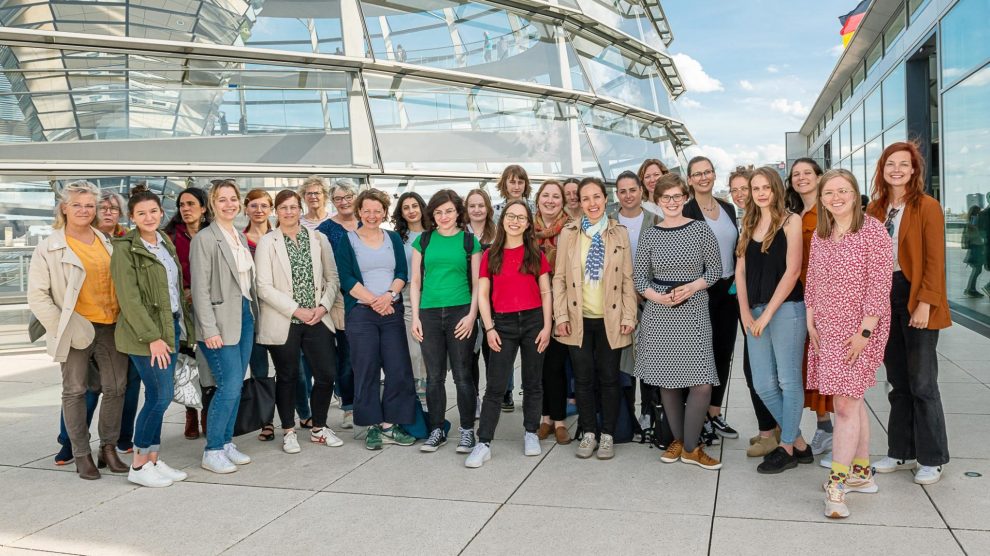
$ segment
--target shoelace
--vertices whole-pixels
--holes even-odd
[[[586,448],[592,445],[594,441],[594,436],[592,435],[586,435],[588,436],[583,436],[579,446],[582,448]]]
[[[469,429],[462,429],[460,432],[460,444],[465,445],[473,445],[473,430]]]
[[[438,429],[434,429],[431,434],[427,441],[428,444],[439,444],[442,438],[442,432]]]
[[[600,449],[609,450],[612,446],[613,440],[609,437],[603,435],[602,439],[600,443]]]
[[[844,502],[844,487],[840,484],[829,484],[828,488],[826,488],[827,496],[830,501],[839,503]]]

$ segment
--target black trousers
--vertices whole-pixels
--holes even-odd
[[[521,373],[523,384],[523,424],[526,431],[535,433],[539,425],[543,394],[542,383],[542,371],[544,354],[537,351],[536,339],[543,327],[543,309],[539,308],[525,311],[506,313],[494,313],[493,318],[494,327],[501,340],[501,350],[490,354],[486,371],[486,390],[482,405],[478,436],[481,442],[490,442],[493,438],[501,412],[501,405],[510,377],[513,373],[516,354],[521,353]]]
[[[566,369],[568,354],[567,346],[559,342],[555,338],[551,338],[549,345],[544,354],[542,378],[543,388],[542,413],[555,421],[563,421],[566,417],[566,408],[568,392],[568,383]]]
[[[622,395],[619,379],[619,366],[621,349],[614,349],[609,345],[603,318],[583,318],[583,338],[581,346],[568,346],[575,379],[575,394],[579,417],[579,427],[584,432],[594,432],[597,428],[595,393],[595,385],[597,381],[601,397],[602,413],[602,422],[601,433],[613,435]]]
[[[901,271],[894,273],[891,294],[891,329],[884,357],[888,381],[891,387],[888,397],[890,404],[888,427],[888,456],[898,459],[917,459],[921,465],[938,466],[950,461],[944,414],[937,381],[938,375],[937,346],[939,331],[909,327],[910,315],[908,304],[910,285]]]
[[[295,425],[295,398],[299,379],[300,353],[304,354],[312,370],[314,382],[310,403],[314,427],[321,428],[325,426],[333,390],[333,385],[336,373],[336,356],[334,344],[334,335],[321,321],[312,326],[301,323],[291,323],[285,344],[269,346],[276,372],[276,405],[282,429],[290,428]]]
[[[431,430],[443,427],[447,401],[445,384],[447,375],[447,363],[449,359],[457,394],[457,404],[460,420],[460,428],[473,429],[475,424],[476,398],[476,388],[472,381],[470,359],[473,352],[473,335],[463,340],[456,338],[454,331],[458,322],[468,314],[471,305],[462,305],[442,308],[429,308],[420,310],[420,318],[423,334],[421,348],[427,371],[427,404]]]
[[[720,279],[708,289],[709,301],[709,312],[712,328],[713,352],[719,385],[713,387],[710,404],[721,408],[725,392],[728,386],[737,331],[736,324],[740,317],[740,312],[736,295],[728,293],[734,281],[733,277]]]

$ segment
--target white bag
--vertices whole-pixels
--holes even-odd
[[[174,373],[174,401],[179,404],[189,407],[198,409],[202,409],[202,396],[200,386],[199,371],[196,359],[179,352]]]

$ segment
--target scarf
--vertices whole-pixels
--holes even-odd
[[[598,287],[602,274],[604,264],[605,252],[604,243],[601,233],[607,229],[608,223],[608,218],[603,216],[596,224],[592,224],[585,215],[581,220],[581,229],[584,234],[591,238],[591,245],[587,257],[585,267],[585,281],[593,287]]]
[[[562,210],[553,221],[548,224],[544,222],[543,215],[538,211],[535,218],[534,233],[538,245],[544,253],[552,270],[555,266],[555,261],[558,237],[561,232],[563,227],[569,220],[568,215]]]

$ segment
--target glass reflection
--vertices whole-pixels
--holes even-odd
[[[606,179],[613,180],[624,170],[636,171],[645,158],[658,158],[672,169],[680,166],[677,155],[663,127],[622,116],[591,107],[580,107],[581,115]]]
[[[598,96],[607,96],[627,104],[665,115],[671,115],[671,103],[668,93],[655,67],[647,62],[630,58],[627,53],[614,45],[603,45],[580,36],[572,36],[571,41],[579,56],[587,73],[593,89]]]
[[[597,21],[623,32],[659,51],[665,51],[665,47],[654,25],[640,2],[633,0],[577,0],[584,13]]]
[[[884,128],[890,127],[892,124],[905,117],[905,66],[901,62],[883,81],[882,87],[883,91],[883,124]]]
[[[990,26],[986,25],[990,17],[990,4],[985,0],[960,0],[941,21],[941,54],[943,86],[950,85],[979,63],[990,57]]]

